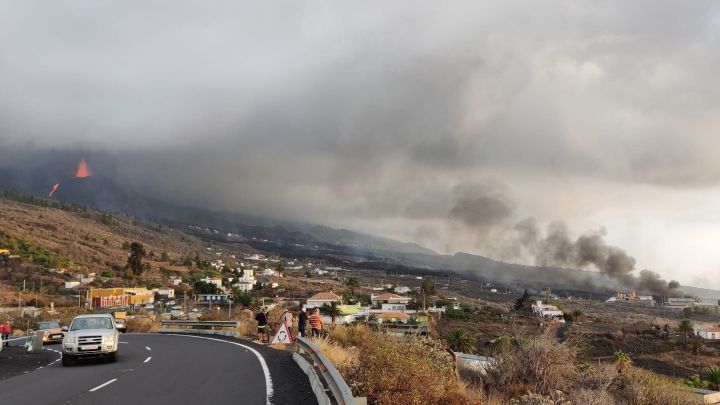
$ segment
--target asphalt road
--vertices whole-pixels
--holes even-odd
[[[9,405],[78,404],[209,404],[213,403],[232,404],[312,404],[316,402],[306,377],[286,352],[230,339],[203,336],[144,334],[121,334],[120,359],[115,363],[108,363],[101,360],[89,360],[70,367],[63,367],[60,362],[55,360],[35,371],[0,381],[0,403]],[[60,344],[47,347],[60,350]]]

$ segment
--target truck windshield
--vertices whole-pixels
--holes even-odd
[[[112,322],[110,318],[104,317],[98,317],[96,318],[83,318],[75,319],[72,323],[70,329],[71,331],[75,330],[96,329],[113,329],[114,327]]]

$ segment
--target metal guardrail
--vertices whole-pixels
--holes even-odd
[[[163,320],[160,325],[177,326],[202,327],[237,327],[239,322],[235,321],[202,321],[180,320]]]
[[[227,336],[236,336],[236,329],[239,323],[235,321],[202,321],[180,320],[163,320],[161,323],[160,333],[188,333],[209,334]],[[225,328],[230,328],[229,330]]]
[[[324,379],[328,386],[337,404],[342,405],[354,405],[356,401],[352,394],[351,390],[333,364],[329,361],[318,347],[308,339],[298,336],[296,339],[296,346],[300,351],[309,355],[320,370]]]

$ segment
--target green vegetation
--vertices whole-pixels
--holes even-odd
[[[197,281],[193,283],[193,290],[198,294],[217,294],[219,291],[218,287],[214,284],[202,281]]]
[[[0,231],[0,248],[4,248],[9,249],[12,253],[20,256],[30,258],[35,263],[47,268],[53,267],[57,266],[59,262],[55,253],[35,245],[24,239],[13,237]]]
[[[116,222],[111,214],[105,214],[105,213],[101,215],[101,219],[100,220],[103,225],[111,226],[116,224]]]
[[[614,352],[613,358],[613,362],[616,366],[619,372],[627,370],[632,364],[632,360],[630,356],[622,351]]]
[[[137,242],[132,242],[130,245],[130,254],[127,260],[127,267],[131,270],[133,275],[137,276],[141,275],[146,266],[143,266],[142,260],[146,256],[146,252],[144,247],[141,243]]]
[[[336,302],[333,302],[329,304],[324,304],[320,309],[322,313],[326,315],[331,317],[332,324],[335,324],[337,318],[342,316],[343,314]]]
[[[687,345],[688,335],[692,333],[694,328],[693,322],[688,319],[682,319],[678,326],[678,331],[683,334],[684,338],[684,345],[688,346]]]
[[[455,330],[453,334],[446,338],[446,340],[451,349],[456,352],[467,353],[471,354],[476,352],[476,347],[477,343],[475,338],[464,330]]]
[[[518,298],[514,306],[515,311],[516,310],[521,310],[525,309],[530,308],[532,300],[532,298],[528,292],[529,291],[525,290],[522,296]]]
[[[252,296],[244,292],[243,292],[237,288],[235,288],[232,293],[233,301],[245,307],[249,307],[252,303],[253,298],[252,297]]]

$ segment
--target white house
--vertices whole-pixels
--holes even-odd
[[[341,297],[337,295],[332,292],[320,292],[307,299],[306,308],[311,309],[309,308],[321,307],[326,304],[330,305],[330,304],[334,302],[339,305],[341,304]]]
[[[385,303],[380,306],[382,307],[381,308],[382,312],[402,312],[406,311],[406,305],[404,304],[395,304]]]
[[[269,268],[265,268],[267,269],[264,269],[262,274],[265,276],[278,276],[278,273],[274,270]]]
[[[233,287],[237,288],[241,291],[246,293],[251,291],[254,287],[254,283],[246,282],[243,282],[245,281],[234,284],[233,283]]]
[[[542,301],[536,301],[536,303],[531,306],[532,310],[535,315],[540,317],[555,320],[564,323],[563,312],[553,305],[543,304]]]
[[[244,269],[243,272],[243,276],[239,278],[240,283],[241,282],[251,283],[255,284],[254,270],[250,269]]]
[[[704,339],[709,340],[720,340],[720,327],[710,327],[703,330],[696,330],[696,336],[698,336]]]
[[[249,260],[264,261],[266,260],[264,255],[258,254],[253,254],[251,255],[247,255],[242,258],[245,260]]]
[[[94,281],[94,277],[84,277],[80,279],[80,283],[83,284],[88,284]]]
[[[402,296],[392,293],[386,293],[375,296],[371,294],[371,302],[373,306],[385,304],[398,304],[405,305],[410,302],[410,298]]]
[[[66,281],[65,284],[65,288],[68,289],[74,288],[80,285],[80,282],[78,281]]]
[[[159,296],[171,299],[175,298],[175,290],[173,289],[157,289],[157,291],[156,291]]]
[[[209,284],[213,284],[219,288],[222,288],[222,279],[220,278],[213,278],[207,277],[200,280],[201,281]]]
[[[407,294],[411,292],[411,288],[410,287],[402,286],[396,286],[394,289],[395,293],[400,294]]]

